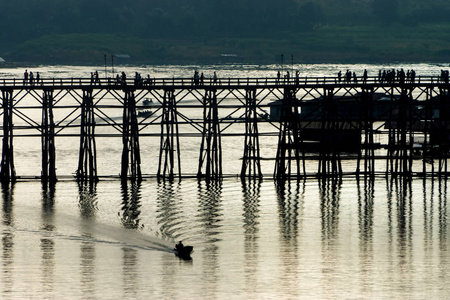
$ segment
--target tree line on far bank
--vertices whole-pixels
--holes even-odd
[[[376,26],[381,28],[396,23],[406,26],[416,26],[421,23],[447,22],[450,11],[450,2],[435,0],[369,0],[365,1],[351,0],[222,0],[50,0],[0,0],[0,54],[10,51],[18,46],[24,47],[26,42],[53,35],[70,35],[83,34],[133,37],[137,40],[141,39],[177,40],[188,40],[233,39],[271,39],[290,38],[296,34],[312,32],[317,28],[325,26]]]

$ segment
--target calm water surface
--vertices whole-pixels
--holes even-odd
[[[160,183],[150,178],[139,184],[104,181],[91,185],[61,180],[52,187],[33,180],[2,187],[2,200],[0,287],[1,299],[175,299],[337,299],[446,299],[450,291],[448,270],[450,266],[449,222],[447,200],[447,180],[443,178],[406,180],[386,178],[358,181],[353,178],[295,181],[280,185],[271,180],[242,182],[229,177],[218,184],[184,178],[181,182]],[[14,143],[17,174],[38,175],[40,171],[40,142],[19,139]],[[278,66],[202,66],[206,73],[218,69],[223,76],[265,77],[273,75]],[[380,69],[401,66],[333,65],[300,65],[294,66],[310,76],[327,76],[349,68],[361,72],[366,67],[374,74]],[[68,142],[57,140],[57,174],[71,174],[76,168],[78,149]],[[158,66],[154,67],[122,68],[128,72],[152,73],[157,77],[190,76],[199,66]],[[118,174],[118,160],[106,159],[121,155],[113,141],[99,144],[100,155],[99,170],[105,174]],[[88,76],[93,68],[42,66],[42,75],[59,77]],[[230,138],[226,170],[228,174],[238,174],[242,146]],[[140,140],[143,151],[143,169],[154,170],[158,140]],[[194,168],[198,157],[197,142],[186,138],[182,147],[185,152],[184,168]],[[177,240],[195,246],[191,261],[180,260],[170,251]],[[439,74],[441,66],[422,64],[401,67],[415,69],[420,75]],[[22,76],[23,69],[0,69],[0,77]],[[263,140],[263,151],[268,156],[277,149],[271,140]],[[267,174],[273,170],[273,162],[268,161],[264,167]]]

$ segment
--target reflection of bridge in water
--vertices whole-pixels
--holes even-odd
[[[32,84],[18,79],[0,79],[2,106],[2,158],[0,176],[4,182],[21,178],[15,173],[13,143],[15,137],[40,137],[42,148],[42,181],[53,181],[57,180],[56,171],[55,139],[59,137],[79,137],[79,158],[75,178],[94,181],[98,178],[97,169],[96,137],[121,137],[122,149],[120,179],[142,179],[139,140],[151,136],[160,138],[157,178],[170,178],[186,176],[181,169],[180,137],[199,137],[200,142],[197,177],[214,180],[222,178],[222,136],[243,136],[241,177],[262,177],[261,160],[275,159],[274,176],[281,181],[290,177],[358,175],[374,176],[378,173],[409,176],[448,175],[447,163],[450,141],[449,84],[436,77],[418,77],[412,82],[406,80],[385,82],[373,77],[343,82],[334,77],[277,79],[273,78],[224,78],[195,82],[189,78],[158,79],[142,82],[131,80],[124,82],[104,78],[94,82],[85,78],[44,79]],[[278,145],[273,157],[260,157],[259,136],[278,135]],[[356,164],[351,172],[343,171],[342,160],[352,159]],[[260,133],[258,129],[263,122],[272,124],[273,132]],[[310,160],[317,161],[317,169],[307,170],[305,163]],[[235,123],[245,127],[244,133],[230,130]],[[377,160],[384,160],[382,171],[374,166]]]

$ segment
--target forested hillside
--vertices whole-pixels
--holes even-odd
[[[105,54],[125,53],[130,55],[132,62],[156,63],[161,62],[209,62],[220,59],[222,53],[233,53],[237,59],[249,62],[272,63],[280,53],[293,54],[301,61],[383,60],[391,59],[428,60],[446,60],[450,54],[449,24],[450,2],[438,0],[421,1],[416,0],[237,0],[34,0],[0,0],[0,56],[10,61],[82,63],[98,63]]]

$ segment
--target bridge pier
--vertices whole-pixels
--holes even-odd
[[[390,119],[389,132],[388,155],[387,162],[388,168],[387,172],[394,176],[400,175],[409,177],[412,176],[413,149],[414,137],[413,127],[415,120],[415,107],[412,100],[412,91],[402,87],[400,98],[398,100],[392,99],[394,104],[390,111],[392,116]]]
[[[133,89],[125,89],[124,105],[123,112],[123,125],[122,138],[123,146],[121,166],[121,179],[124,180],[128,179],[141,181],[142,175],[140,165],[141,161],[140,157],[139,136],[139,131],[136,113],[136,103]]]
[[[262,178],[262,174],[260,162],[259,135],[257,122],[258,115],[256,111],[257,106],[256,103],[256,89],[247,89],[246,92],[245,119],[245,135],[244,152],[242,162],[241,175],[240,173],[241,178],[250,177],[258,178]]]
[[[53,90],[49,89],[44,89],[43,93],[42,112],[41,138],[42,152],[42,170],[41,181],[45,182],[49,182],[53,183],[57,181],[56,172],[56,165],[55,144],[54,140],[55,136],[55,127],[53,115]]]
[[[280,112],[280,130],[279,134],[274,176],[277,181],[284,181],[290,177],[294,176],[299,177],[301,176],[300,157],[300,148],[302,144],[300,134],[300,124],[298,106],[295,94],[295,88],[290,87],[285,89]],[[295,176],[292,172],[292,161],[295,161],[296,165]],[[303,174],[306,174],[305,161],[303,158]]]
[[[222,158],[221,139],[221,135],[218,114],[218,106],[216,93],[216,89],[212,88],[213,89],[205,89],[205,96],[203,100],[203,127],[198,170],[197,175],[198,179],[204,177],[207,181],[212,180],[218,180],[222,178]]]
[[[166,89],[164,92],[162,107],[161,132],[159,158],[159,165],[157,175],[158,178],[173,180],[175,175],[174,170],[177,166],[178,176],[181,176],[181,165],[180,150],[178,128],[176,101],[173,89]],[[175,158],[175,153],[176,155],[176,161]]]
[[[4,89],[2,92],[3,124],[3,131],[2,152],[2,156],[0,174],[0,181],[5,182],[15,181],[16,177],[15,169],[14,165],[13,144],[13,103],[13,89]]]
[[[83,89],[83,96],[81,108],[81,119],[80,140],[79,157],[78,168],[76,174],[77,179],[82,180],[98,180],[97,171],[96,149],[95,134],[95,126],[94,109],[92,89]]]
[[[340,148],[339,133],[340,129],[339,127],[340,123],[338,119],[338,112],[336,100],[334,97],[334,92],[333,88],[324,88],[321,124],[321,138],[320,145],[318,175],[322,177],[337,176],[342,175],[342,168],[340,156]]]
[[[438,175],[443,175],[441,174],[448,175],[448,162],[450,147],[450,110],[449,112],[450,107],[449,100],[450,102],[450,97],[449,93],[450,91],[449,87],[439,88],[439,94],[437,106],[437,111],[439,112],[439,116],[437,118],[437,128],[433,132],[433,145],[438,146],[438,153],[433,153],[438,159]]]
[[[356,173],[358,177],[362,172],[366,176],[374,177],[375,173],[375,157],[374,148],[375,150],[373,126],[374,122],[374,110],[373,89],[365,89],[363,88],[361,93],[360,106],[360,127],[364,133],[362,147],[358,153],[357,166]],[[361,160],[365,161],[364,162],[363,170],[361,173]]]

